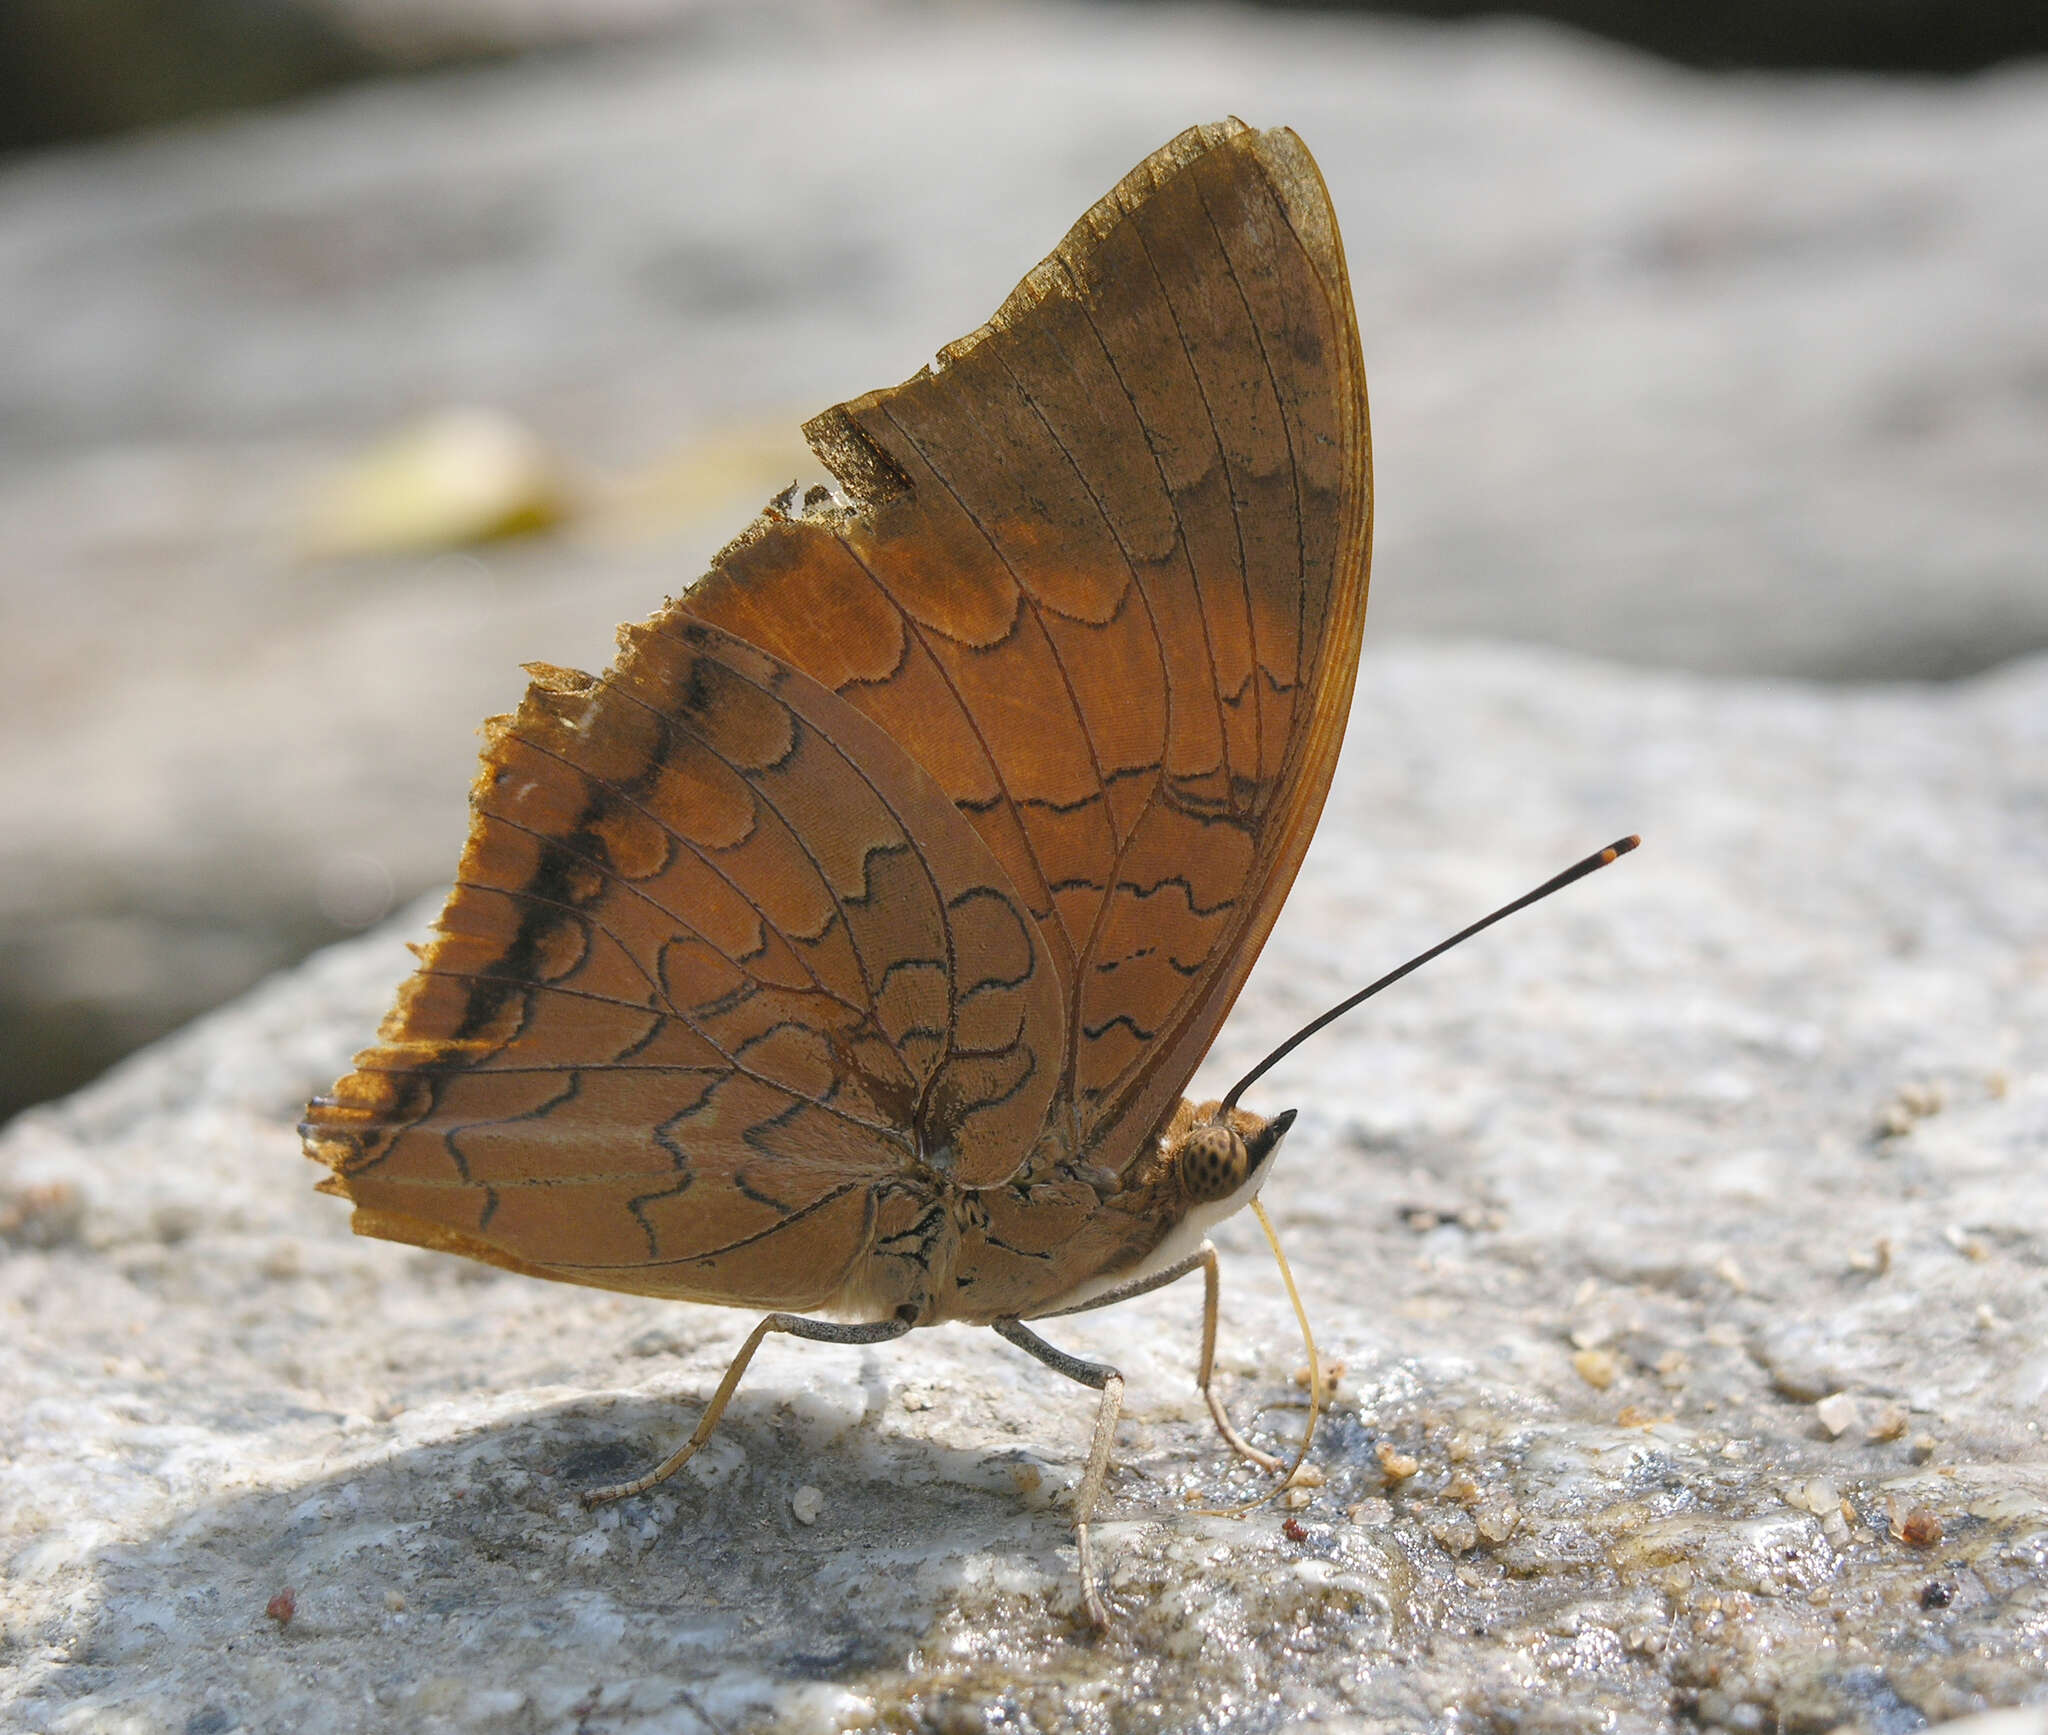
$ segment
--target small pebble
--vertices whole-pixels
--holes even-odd
[[[1954,1250],[1973,1262],[1985,1262],[1989,1257],[1989,1250],[1983,1241],[1971,1234],[1962,1224],[1952,1224],[1943,1229],[1943,1238]]]
[[[289,1627],[296,1614],[296,1600],[294,1590],[289,1585],[271,1597],[265,1607],[265,1615],[282,1631]]]
[[[823,1491],[814,1485],[803,1485],[791,1496],[791,1511],[798,1522],[807,1526],[814,1524],[822,1512],[824,1505]]]
[[[1894,1515],[1894,1533],[1898,1540],[1911,1547],[1924,1548],[1936,1546],[1943,1540],[1943,1527],[1938,1517],[1927,1509],[1915,1507],[1901,1516]]]
[[[1860,1410],[1854,1398],[1845,1392],[1837,1392],[1818,1401],[1814,1406],[1816,1416],[1831,1438],[1838,1438],[1860,1423]]]
[[[1288,1510],[1297,1511],[1307,1507],[1314,1497],[1308,1488],[1290,1486],[1281,1497],[1281,1505]]]
[[[1619,1373],[1618,1361],[1613,1352],[1603,1349],[1591,1348],[1578,1350],[1571,1358],[1572,1366],[1586,1383],[1598,1390],[1605,1390],[1612,1386]]]
[[[1319,1362],[1322,1399],[1327,1403],[1335,1398],[1340,1381],[1347,1370],[1347,1364],[1340,1360]],[[1305,1364],[1294,1371],[1293,1382],[1305,1390],[1310,1384],[1310,1372]]]
[[[383,1599],[387,1611],[394,1613],[403,1613],[407,1607],[406,1599],[397,1589],[386,1589]]]
[[[1940,1112],[1945,1102],[1945,1094],[1940,1085],[1929,1082],[1916,1082],[1901,1086],[1898,1093],[1899,1103],[1913,1116],[1924,1118]]]
[[[1868,1426],[1867,1437],[1872,1440],[1882,1442],[1894,1440],[1903,1436],[1909,1423],[1909,1414],[1904,1406],[1896,1402],[1887,1402],[1879,1410]]]
[[[1376,1457],[1384,1474],[1392,1481],[1402,1481],[1414,1476],[1419,1470],[1419,1461],[1413,1456],[1401,1451],[1390,1443],[1382,1441],[1376,1448]]]
[[[1511,1499],[1488,1500],[1479,1506],[1474,1515],[1474,1522],[1479,1538],[1487,1544],[1496,1546],[1509,1540],[1518,1528],[1520,1515],[1517,1505]]]

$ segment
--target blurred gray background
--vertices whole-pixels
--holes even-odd
[[[1345,228],[1370,372],[1381,495],[1371,639],[1430,633],[1532,640],[1681,672],[1818,681],[1953,681],[2048,644],[2048,71],[2048,17],[2038,5],[1857,0],[1674,8],[1579,0],[1535,19],[1447,1],[1402,8],[671,0],[15,0],[0,12],[0,781],[0,1116],[77,1085],[124,1052],[448,876],[459,845],[477,720],[517,699],[522,659],[601,664],[616,621],[647,614],[786,481],[815,473],[795,424],[827,403],[902,377],[975,323],[1119,173],[1187,123],[1228,113],[1299,129],[1323,164]]]

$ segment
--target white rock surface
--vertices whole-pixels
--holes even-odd
[[[328,952],[1,1135],[0,1723],[29,1731],[900,1729],[1552,1729],[1894,1730],[2048,1696],[2048,1477],[2039,1436],[2048,1359],[2048,661],[1950,687],[1856,691],[1641,673],[1538,649],[1408,646],[1369,650],[1340,781],[1291,906],[1204,1080],[1215,1086],[1303,1015],[1617,832],[1640,828],[1642,852],[1441,962],[1301,1051],[1256,1094],[1303,1110],[1269,1193],[1327,1355],[1346,1364],[1306,1507],[1232,1520],[1187,1511],[1255,1492],[1210,1434],[1191,1385],[1200,1294],[1180,1289],[1059,1327],[1060,1342],[1120,1362],[1132,1381],[1105,1544],[1119,1627],[1099,1644],[1080,1634],[1064,1499],[1084,1452],[1090,1400],[987,1334],[943,1327],[873,1351],[771,1343],[702,1462],[653,1496],[587,1515],[573,1497],[675,1442],[747,1325],[742,1315],[577,1292],[349,1236],[289,1130],[298,1106],[365,1038],[406,961],[397,927]],[[1254,1231],[1227,1232],[1223,1378],[1238,1415],[1273,1444],[1299,1427],[1301,1349]],[[1841,1393],[1857,1417],[1837,1434],[1818,1407]]]

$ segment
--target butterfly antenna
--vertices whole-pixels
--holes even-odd
[[[1589,856],[1525,894],[1436,945],[1322,1013],[1271,1051],[1232,1087],[1221,1103],[1224,1115],[1234,1108],[1243,1092],[1303,1042],[1369,998],[1498,921],[1537,902],[1609,864],[1640,846],[1640,836],[1630,835]]]

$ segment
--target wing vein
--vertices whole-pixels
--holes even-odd
[[[826,985],[806,957],[799,942],[777,922],[709,855],[703,845],[681,833],[608,780],[598,777],[564,756],[520,735],[522,744],[564,765],[642,814],[676,844],[692,853],[760,918],[765,929],[779,936],[819,993],[857,1016],[866,1017],[867,1011]],[[770,989],[784,986],[770,982],[718,944],[680,912],[657,899],[608,864],[558,837],[550,837],[508,819],[504,822],[553,843],[599,870],[609,881],[637,895],[654,910],[694,936],[739,971]]]
[[[948,1004],[948,1017],[945,1051],[949,1055],[957,1051],[959,996],[959,969],[955,950],[952,923],[944,894],[922,850],[915,847],[915,835],[903,816],[867,771],[824,732],[813,727],[769,689],[739,669],[727,664],[729,671],[744,684],[751,686],[775,703],[782,704],[789,715],[833,751],[847,768],[867,788],[878,804],[891,818],[906,841],[911,844],[910,854],[915,861],[930,893],[946,949],[944,964]],[[805,844],[805,854],[810,857],[821,878],[826,880],[828,892],[832,890],[829,879]],[[862,967],[864,981],[868,981],[865,958],[856,941],[854,949]],[[772,801],[768,803],[785,825],[790,825],[787,817]],[[936,1077],[941,1068],[935,1065],[921,1087],[928,1090],[931,1077]],[[880,1003],[877,989],[869,981],[869,990],[878,1011]],[[803,840],[792,825],[791,830],[801,846]],[[897,961],[893,961],[885,970],[884,976],[894,969]],[[916,1076],[905,1060],[905,1071]],[[848,929],[849,939],[853,940],[853,931],[849,923]],[[906,611],[904,617],[907,624],[913,624]],[[850,548],[849,552],[858,563],[859,558]],[[842,904],[841,919],[846,920]],[[866,879],[864,857],[864,884]],[[836,890],[833,894],[837,903]]]
[[[1248,682],[1252,693],[1256,769],[1264,766],[1264,704],[1257,675],[1256,626],[1244,537],[1242,507],[1231,465],[1208,392],[1171,295],[1141,225],[1134,222],[1130,225],[1159,289],[1160,296],[1202,406],[1230,504],[1230,517],[1237,548],[1237,575],[1246,610],[1248,626],[1253,638],[1252,675]],[[1237,805],[1237,779],[1231,770],[1232,750],[1227,729],[1223,741],[1226,792],[1233,808]],[[1209,635],[1207,609],[1202,609],[1206,644],[1210,646],[1212,669],[1215,665],[1213,638]],[[1217,690],[1222,693],[1221,669],[1217,669]]]
[[[1198,175],[1193,177],[1194,190],[1217,245],[1217,250],[1255,340],[1279,416],[1288,455],[1291,491],[1294,498],[1297,580],[1295,602],[1297,644],[1295,654],[1297,686],[1305,629],[1305,610],[1307,587],[1307,564],[1305,511],[1290,402],[1283,394],[1264,333],[1253,310]],[[1254,666],[1261,674],[1266,670],[1258,642],[1258,615],[1255,610],[1251,616]],[[1260,738],[1260,767],[1265,767],[1263,732]]]
[[[732,759],[701,733],[690,731],[690,739],[731,771],[749,791],[752,797],[776,816],[809,864],[833,905],[839,923],[845,933],[872,1008],[879,1008],[879,1002],[866,957],[837,888],[802,833],[779,804]],[[751,681],[732,665],[721,660],[719,666],[731,675],[762,692],[783,709],[805,736],[831,744],[828,738],[766,689]],[[672,732],[679,732],[682,726],[668,714],[621,687],[615,687],[621,696],[646,710]],[[864,782],[870,781],[840,752],[839,758],[854,769]],[[677,635],[663,633],[681,643]]]
[[[1021,579],[998,540],[964,499],[930,454],[885,406],[883,412],[904,440],[915,451],[1004,568],[1033,617],[1059,675],[1061,685],[1087,748],[1098,795],[1106,802],[1108,790],[1106,777],[1067,665],[1049,631],[1037,598]],[[1064,915],[1055,900],[1051,915],[1059,924],[1071,952],[1080,955]]]
[[[727,1046],[709,1033],[691,1014],[680,1008],[645,967],[608,927],[573,906],[528,892],[493,886],[477,886],[470,882],[457,881],[458,885],[465,885],[547,907],[557,908],[588,922],[612,941],[647,980],[656,997],[669,1006],[671,1014],[730,1062],[729,1075],[743,1076],[797,1099],[807,1101],[845,1121],[875,1131],[888,1132],[890,1128],[833,1107],[829,1103],[742,1064]],[[508,978],[485,976],[486,980],[504,984]],[[498,815],[500,821],[521,830],[526,829]],[[514,986],[528,985],[515,981]]]
[[[907,631],[915,634],[938,675],[954,699],[975,738],[1002,797],[1016,821],[1018,834],[1042,885],[1049,885],[1044,867],[1018,812],[1016,799],[992,753],[978,721],[938,656],[933,652],[923,625],[892,596],[873,570],[841,532],[839,539],[847,554],[868,577],[878,591],[898,609]],[[952,926],[949,919],[943,921],[948,947],[948,1051],[957,1035],[959,1011],[957,960],[953,956]]]

